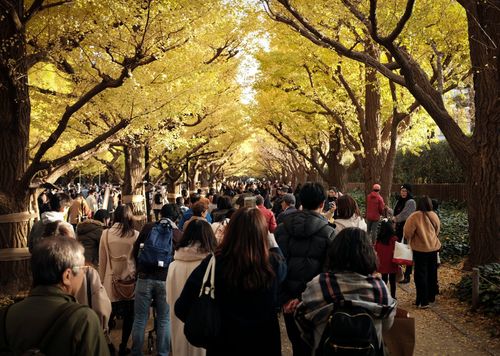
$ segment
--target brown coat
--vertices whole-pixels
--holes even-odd
[[[439,218],[435,212],[428,212],[416,211],[409,216],[404,226],[404,238],[408,240],[412,250],[420,252],[432,252],[437,251],[442,247],[438,237],[440,230],[440,222]]]

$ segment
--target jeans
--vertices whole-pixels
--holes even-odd
[[[143,355],[143,349],[145,330],[149,315],[149,310],[153,300],[156,306],[156,339],[157,355],[168,356],[170,345],[170,324],[169,307],[166,301],[166,280],[142,279],[138,278],[135,291],[135,316],[132,331],[132,355]]]

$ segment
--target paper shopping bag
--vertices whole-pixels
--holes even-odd
[[[415,319],[409,315],[407,311],[398,308],[396,316],[395,315],[393,326],[388,330],[383,332],[383,340],[386,347],[386,350],[390,356],[411,356],[414,354],[415,340]]]

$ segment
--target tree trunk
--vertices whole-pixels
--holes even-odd
[[[27,69],[24,59],[26,55],[24,31],[19,31],[10,15],[10,11],[3,10],[0,22],[0,43],[2,43],[0,58],[0,215],[4,215],[28,211],[29,204],[29,187],[19,183],[28,165],[28,149],[30,122],[30,101],[28,92]],[[29,260],[10,262],[0,262],[0,288],[3,292],[20,290],[29,287],[31,280],[31,275],[29,267]],[[30,221],[13,221],[0,223],[0,248],[23,248],[27,246],[26,238]],[[19,15],[23,16],[23,1],[6,0]]]
[[[171,180],[173,179],[167,178],[166,181],[166,189],[169,194],[176,194],[176,183],[178,182]]]
[[[498,21],[500,17],[500,9],[494,6],[499,2],[481,2],[471,1],[466,4],[468,23],[470,54],[473,71],[475,115],[475,128],[472,138],[472,156],[467,158],[466,175],[466,182],[468,186],[468,206],[470,245],[470,264],[477,265],[496,262],[500,262],[500,240],[499,236],[500,226],[500,201],[498,197],[500,179],[499,174],[499,141],[500,103],[498,96],[500,92],[499,62],[500,54],[500,33]]]
[[[365,66],[365,108],[364,123],[361,123],[364,151],[364,162],[363,166],[364,170],[365,196],[371,191],[371,188],[374,183],[379,183],[382,175],[382,160],[381,158],[382,152],[380,123],[381,107],[380,84],[378,77],[377,72],[373,67]],[[373,46],[366,52],[377,60],[379,57],[378,52]],[[383,173],[388,175],[388,172]]]
[[[136,223],[135,228],[139,231],[147,220],[145,204],[143,193],[144,166],[142,160],[144,156],[144,146],[124,146],[125,164],[125,171],[124,184],[122,194],[122,200],[124,204],[130,205],[136,218]]]

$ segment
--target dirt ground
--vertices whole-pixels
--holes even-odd
[[[491,319],[472,312],[467,304],[460,302],[451,296],[451,284],[459,282],[462,272],[441,265],[439,269],[440,294],[435,305],[428,309],[417,309],[413,304],[415,297],[415,288],[412,280],[410,284],[398,285],[397,294],[398,302],[400,307],[409,311],[410,315],[415,318],[416,334],[415,356],[425,356],[434,355],[438,356],[453,355],[483,355],[487,356],[496,355],[500,356],[500,337],[491,337],[491,331],[500,328],[500,321]],[[280,316],[282,348],[282,356],[292,356],[292,349],[287,337],[283,321]],[[111,334],[115,347],[119,344],[121,332],[119,321],[117,327]],[[151,320],[146,330],[151,330],[152,326]],[[146,344],[143,351],[148,355]],[[188,355],[173,355],[177,356],[190,356]],[[132,341],[129,340],[129,348]],[[456,268],[461,266],[452,266]]]

